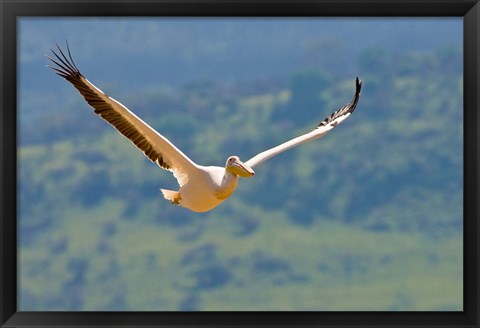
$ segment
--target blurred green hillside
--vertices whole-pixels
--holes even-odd
[[[255,178],[240,181],[235,195],[210,213],[197,214],[170,204],[162,196],[158,188],[177,189],[173,176],[150,163],[138,150],[96,116],[72,87],[40,99],[20,99],[26,115],[21,118],[19,161],[19,283],[19,309],[24,310],[163,310],[266,310],[461,311],[463,307],[462,219],[463,215],[463,154],[462,51],[457,47],[442,47],[426,51],[409,51],[399,54],[369,47],[352,59],[355,70],[364,83],[358,109],[346,122],[321,139],[286,152],[257,167]],[[114,92],[123,81],[94,83],[131,109],[196,161],[204,165],[222,165],[230,154],[245,160],[266,149],[312,129],[330,113],[348,102],[353,97],[355,76],[338,78],[329,69],[307,64],[280,81],[260,79],[223,83],[221,79],[199,79],[170,88],[148,88],[126,92]],[[57,115],[42,115],[42,108]],[[57,86],[68,83],[58,78]]]

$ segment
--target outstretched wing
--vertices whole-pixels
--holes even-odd
[[[73,61],[68,44],[67,45],[68,58],[57,44],[58,54],[50,48],[55,58],[47,56],[56,66],[49,66],[60,76],[64,78],[74,86],[98,115],[114,127],[120,133],[128,139],[139,149],[153,162],[157,163],[162,168],[173,172],[178,181],[181,186],[187,182],[189,172],[197,169],[197,165],[166,138],[157,132],[118,101],[108,96],[83,76]]]
[[[308,133],[290,140],[280,145],[260,153],[244,163],[251,168],[291,148],[299,145],[319,138],[323,136],[342,122],[353,113],[358,103],[362,84],[362,81],[356,78],[356,90],[352,101],[345,106],[334,112],[321,122],[315,129]]]

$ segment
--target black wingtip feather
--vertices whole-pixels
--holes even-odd
[[[350,103],[340,109],[336,111],[330,115],[317,126],[320,127],[325,126],[330,123],[334,124],[336,119],[342,116],[350,113],[350,114],[354,112],[358,103],[360,95],[362,84],[362,80],[360,80],[357,76],[356,79],[356,88],[354,96]]]
[[[67,40],[66,45],[68,57],[58,44],[56,45],[58,52],[50,48],[51,52],[56,59],[50,56],[45,54],[48,59],[56,65],[56,67],[52,66],[47,66],[54,70],[59,75],[68,80],[70,78],[78,77],[82,76],[79,70],[75,64],[71,55],[70,49]]]
[[[362,85],[362,80],[360,80],[357,76],[356,79],[356,89],[355,96],[357,96],[357,98],[360,94],[361,89]]]

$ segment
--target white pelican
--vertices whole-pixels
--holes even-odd
[[[114,127],[120,133],[127,138],[153,162],[157,163],[161,168],[171,171],[178,182],[180,189],[176,191],[161,189],[164,197],[172,203],[189,209],[195,212],[205,212],[211,210],[223,202],[235,191],[239,177],[248,178],[254,176],[253,167],[288,149],[321,137],[345,120],[355,109],[358,102],[362,83],[357,76],[356,83],[356,90],[352,101],[345,106],[331,114],[310,132],[295,138],[280,145],[260,153],[245,162],[241,161],[238,156],[229,156],[224,167],[214,166],[203,166],[195,163],[166,138],[152,128],[118,101],[108,96],[83,76],[73,61],[69,48],[67,43],[68,58],[57,44],[58,52],[51,50],[56,59],[46,55],[56,66],[49,66],[59,75],[64,78],[76,88],[98,115]]]

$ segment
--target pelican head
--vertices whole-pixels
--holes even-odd
[[[240,160],[238,156],[230,156],[227,160],[225,168],[226,170],[227,171],[233,174],[244,178],[248,178],[254,176],[255,173],[254,173],[253,169],[249,167],[244,163]]]

